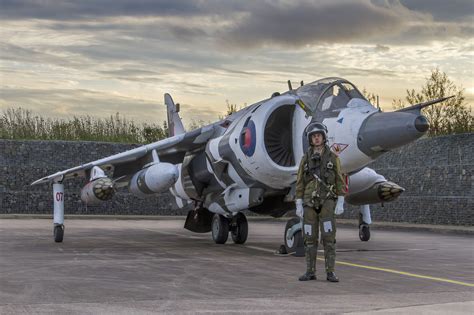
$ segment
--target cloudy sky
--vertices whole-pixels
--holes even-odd
[[[286,91],[286,80],[310,82],[327,76],[340,76],[380,96],[382,108],[390,109],[392,99],[405,97],[407,88],[419,89],[433,68],[439,67],[459,86],[464,87],[469,103],[474,103],[474,0],[322,0],[318,1],[172,0],[80,0],[0,0],[0,109],[21,106],[46,116],[61,117],[86,114],[102,117],[119,112],[129,118],[142,122],[164,121],[163,93],[168,92],[182,105],[181,115],[188,125],[192,120],[214,120],[226,111],[226,100],[239,106],[253,103],[269,96],[275,91]]]

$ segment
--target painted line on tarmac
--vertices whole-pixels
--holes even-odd
[[[275,253],[275,250],[272,250],[265,248],[254,246],[244,245],[243,247],[257,250],[271,253]]]
[[[474,287],[474,284],[459,281],[442,278],[428,276],[411,273],[385,268],[376,267],[357,264],[346,262],[340,261],[336,261],[337,264],[349,266],[366,269],[380,271],[402,275],[418,278],[432,280],[441,282],[445,282],[454,284],[466,286],[470,287]],[[324,261],[324,259],[320,258],[316,259]]]
[[[142,229],[145,230],[161,234],[166,235],[173,235],[182,237],[186,238],[197,239],[203,239],[203,237],[196,236],[192,235],[189,235],[181,234],[173,232],[168,232],[155,230],[153,229],[146,228]]]
[[[336,261],[337,264],[366,269],[380,271],[402,275],[418,278],[431,280],[435,281],[444,282],[471,287],[474,287],[474,284],[453,280],[442,278],[428,276],[422,275],[406,272],[385,268],[376,267],[363,265],[352,263],[341,261]],[[275,253],[275,251],[266,248],[254,246],[244,246],[244,247],[271,253]],[[316,260],[325,261],[323,258],[318,258]]]
[[[471,287],[474,287],[474,284],[469,283],[465,282],[441,278],[422,275],[406,272],[396,270],[392,269],[369,266],[352,263],[341,261],[336,261],[337,264],[366,269],[380,271],[407,276],[418,278],[431,280],[440,282],[444,282],[454,284]],[[190,235],[185,235],[177,233],[160,231],[149,229],[144,229],[146,230],[156,232],[161,234],[174,235],[183,237],[188,238],[202,238]],[[244,245],[243,247],[247,248],[266,252],[271,253],[275,253],[275,250],[273,250],[261,247],[248,245]],[[316,260],[325,261],[323,258],[318,258]]]

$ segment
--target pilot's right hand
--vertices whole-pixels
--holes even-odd
[[[301,199],[296,199],[296,214],[299,218],[303,219],[304,211],[303,204],[303,200]]]

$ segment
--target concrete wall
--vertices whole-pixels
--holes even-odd
[[[432,224],[473,225],[474,217],[473,197],[474,133],[419,140],[401,149],[386,154],[370,166],[388,179],[406,188],[406,192],[395,202],[372,206],[372,216],[374,220]],[[41,141],[18,141],[0,140],[0,213],[31,213],[50,214],[52,210],[52,188],[45,184],[32,187],[28,185],[35,180],[57,171],[136,147],[132,145],[89,142]],[[84,184],[83,178],[65,181],[66,199],[65,209],[67,214],[184,214],[188,211],[176,210],[172,196],[166,193],[147,199],[139,199],[126,192],[120,193],[111,200],[100,205],[85,207],[81,202],[79,196],[80,189]],[[345,218],[356,218],[358,211],[357,207],[346,206]]]
[[[372,205],[372,219],[378,221],[421,223],[426,224],[473,225],[474,221],[474,134],[465,134],[422,139],[385,155],[369,166],[390,180],[407,189],[396,201],[380,205]],[[347,207],[344,218],[356,218],[359,207]]]
[[[42,214],[52,214],[52,187],[47,184],[30,186],[31,182],[50,174],[110,155],[134,148],[136,145],[110,143],[55,141],[18,141],[0,140],[0,167],[1,171],[0,184],[0,213],[8,213],[25,214],[29,213]],[[65,181],[65,214],[121,214],[134,215],[155,214],[174,215],[187,213],[187,211],[177,210],[175,206],[174,197],[167,193],[145,199],[138,198],[125,191],[117,194],[112,200],[96,205],[86,207],[80,200],[80,190],[85,184],[85,178],[78,178]]]

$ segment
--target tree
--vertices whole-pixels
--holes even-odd
[[[453,95],[454,97],[444,102],[423,108],[422,112],[430,122],[429,136],[435,136],[458,133],[473,132],[474,120],[472,113],[471,107],[465,104],[464,89],[456,86],[448,77],[445,73],[436,68],[431,72],[420,92],[413,90],[407,90],[406,102],[400,99],[392,101],[392,105],[394,109],[400,109],[405,107],[411,105]]]
[[[226,116],[229,116],[234,113],[238,111],[237,106],[236,104],[232,104],[227,100],[226,99],[227,109]]]
[[[374,93],[370,92],[369,93],[365,87],[364,87],[362,91],[362,93],[364,96],[372,105],[377,106],[377,95]]]
[[[218,118],[220,120],[222,120],[227,117],[231,115],[239,110],[244,108],[247,105],[245,104],[239,108],[238,109],[236,104],[233,104],[228,101],[230,100],[226,100],[227,110],[225,114],[223,115],[219,115]]]

